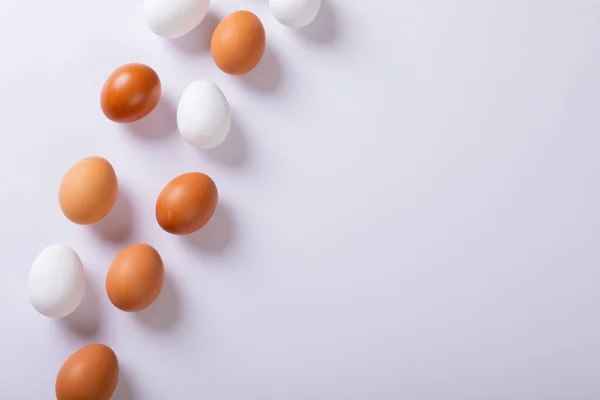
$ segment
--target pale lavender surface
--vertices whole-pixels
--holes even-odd
[[[215,0],[209,18],[192,35],[170,43],[152,35],[140,20],[141,0],[41,1],[3,0],[0,4],[0,106],[0,173],[2,206],[0,282],[0,399],[52,399],[55,374],[66,357],[84,344],[101,341],[115,348],[123,367],[116,400],[210,399],[215,400],[399,400],[595,400],[600,398],[600,247],[599,180],[600,4],[594,0],[456,0],[327,0],[317,23],[297,33],[276,23],[263,0]],[[78,250],[87,268],[89,291],[82,309],[66,320],[53,321],[36,314],[27,301],[25,287],[29,267],[41,248],[58,241]],[[113,163],[123,188],[116,212],[95,228],[71,225],[61,214],[56,200],[60,178],[75,161],[89,155],[103,155]],[[126,245],[142,241],[156,246],[166,261],[167,281],[164,293],[150,310],[135,316],[112,308],[103,291],[105,271],[113,256]],[[221,202],[213,221],[199,234],[184,238],[164,234],[154,220],[154,202],[162,186],[175,175],[195,169],[212,175],[220,188]],[[235,128],[223,146],[211,152],[198,152],[181,141],[175,129],[174,107],[184,87],[197,78],[213,79],[224,90],[235,112]],[[269,41],[267,56],[255,72],[240,78],[225,76],[211,63],[207,34],[219,17],[243,6],[263,18]],[[155,66],[164,83],[164,101],[148,120],[128,126],[109,123],[99,109],[99,92],[106,76],[120,64],[136,61]]]

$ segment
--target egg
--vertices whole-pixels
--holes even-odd
[[[103,344],[90,344],[73,353],[64,363],[58,372],[55,383],[55,394],[57,400],[109,400],[112,396],[117,386],[119,377],[119,365],[117,357],[113,350],[109,347]]]
[[[177,112],[177,123],[179,131],[184,140],[194,146],[201,149],[211,149],[222,143],[225,139],[229,132],[231,124],[231,111],[229,105],[225,96],[218,86],[213,83],[201,80],[198,80],[189,85],[184,91],[178,105]]]
[[[207,14],[210,4],[210,0],[146,0],[144,4],[143,15],[145,21],[150,30],[156,34],[165,38],[174,38],[182,36],[188,33],[198,26]]]
[[[46,317],[59,318],[69,315],[80,305],[84,296],[86,286],[84,268],[79,255],[71,248],[61,244],[55,244],[47,247],[38,255],[30,269],[27,288],[29,300],[35,310]]]
[[[294,28],[298,28],[303,27],[311,23],[316,18],[321,6],[321,0],[270,0],[270,10],[274,17],[282,24]]]
[[[118,183],[116,174],[111,164],[103,158],[94,156],[85,158],[76,163],[63,177],[59,190],[59,204],[64,215],[71,221],[77,224],[84,225],[96,223],[106,216],[112,208],[116,200],[118,192]]]
[[[109,267],[106,279],[106,290],[109,298],[113,305],[121,310],[131,312],[140,311],[151,305],[158,297],[162,289],[164,281],[164,269],[162,260],[158,252],[148,244],[135,244],[124,249],[117,255]]]
[[[252,70],[260,61],[264,55],[266,43],[266,37],[263,25],[257,16],[248,11],[236,11],[223,19],[217,26],[213,33],[211,41],[211,51],[213,59],[217,66],[224,72],[231,75],[242,75]]]
[[[101,107],[103,112],[107,118],[115,122],[122,123],[128,123],[136,121],[146,116],[155,108],[159,101],[161,96],[161,83],[157,74],[153,69],[146,65],[137,63],[130,63],[122,66],[116,69],[107,79],[103,87],[101,94]]]
[[[193,233],[203,227],[211,218],[217,205],[218,197],[218,190],[213,180],[203,173],[191,172],[179,176],[170,181],[159,194],[156,204],[156,217],[160,226],[169,233],[181,235]]]

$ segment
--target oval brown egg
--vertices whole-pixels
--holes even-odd
[[[264,55],[266,43],[266,37],[263,25],[257,16],[248,11],[237,11],[224,18],[218,25],[214,31],[211,42],[211,50],[212,56],[216,64],[223,72],[233,75],[242,75],[252,70],[260,61]]]
[[[94,156],[82,159],[73,166],[63,177],[59,190],[59,204],[64,215],[71,221],[77,224],[84,225],[96,223],[106,216],[112,208],[116,200],[118,192],[118,182],[116,174],[111,164],[103,158]]]
[[[155,108],[159,101],[161,94],[161,82],[156,72],[151,68],[143,64],[134,63],[124,65],[115,70],[108,78],[105,83],[101,93],[101,104],[102,110],[106,117],[115,122],[124,123],[132,122],[140,119],[146,116]]]
[[[58,373],[55,384],[55,392],[57,400],[80,400],[84,399],[95,400],[109,400],[115,390],[118,383],[119,369],[118,359],[113,350],[108,346],[101,344],[91,344],[79,350],[70,356],[61,367]]]
[[[152,247],[146,244],[136,244],[126,248],[119,253],[110,265],[106,278],[106,290],[109,298],[115,307],[128,312],[134,312],[142,310],[152,304],[159,297],[164,281],[164,269],[163,262],[158,252]]]
[[[213,179],[202,173],[194,172],[180,175],[168,183],[159,194],[156,205],[156,217],[159,224],[165,231],[174,234],[189,234],[202,228],[212,217],[218,202],[218,191]]]

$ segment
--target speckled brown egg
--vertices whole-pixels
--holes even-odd
[[[114,205],[118,192],[118,183],[116,174],[112,166],[106,159],[94,156],[82,159],[71,168],[62,179],[59,190],[59,204],[64,215],[71,221],[77,224],[84,225],[96,223],[106,216]]]
[[[109,400],[116,388],[118,382],[119,370],[119,366],[117,357],[111,348],[102,344],[91,344],[79,350],[70,356],[61,367],[58,373],[55,384],[55,392],[57,400]]]
[[[161,94],[161,82],[156,72],[151,68],[143,64],[133,63],[124,65],[115,70],[108,78],[105,83],[101,93],[101,108],[106,117],[115,122],[124,123],[132,122],[140,119],[146,116],[155,108],[159,101]]]
[[[249,11],[237,11],[224,18],[218,25],[214,31],[211,42],[211,50],[212,56],[217,66],[223,71],[228,74],[235,75],[242,75],[252,70],[260,61],[264,55],[266,44],[266,37],[263,25],[258,17]]]
[[[164,269],[163,262],[158,252],[148,244],[135,244],[124,249],[115,257],[108,270],[106,278],[106,291],[111,302],[118,308],[124,311],[133,312],[140,311],[151,305],[158,297],[162,289],[164,281]]]
[[[203,227],[212,217],[218,202],[218,190],[213,180],[203,173],[193,172],[178,176],[168,183],[159,194],[156,205],[156,217],[160,226],[169,233],[182,235],[192,233]]]

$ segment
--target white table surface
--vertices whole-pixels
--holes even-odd
[[[595,0],[370,0],[327,0],[316,23],[297,32],[276,23],[263,0],[214,0],[209,17],[190,36],[170,42],[155,36],[141,22],[141,0],[0,1],[0,196],[2,208],[0,268],[0,399],[53,399],[56,372],[70,354],[87,343],[102,342],[114,348],[122,366],[116,400],[426,400],[595,400],[600,398],[600,245],[600,121],[600,3]],[[88,291],[81,309],[64,320],[50,320],[33,311],[25,291],[29,267],[39,251],[51,243],[66,243],[78,251],[87,267]],[[63,174],[78,160],[89,155],[102,155],[114,164],[123,190],[115,211],[96,227],[78,227],[65,220],[57,204],[57,190]],[[151,308],[137,315],[122,313],[110,304],[103,289],[106,269],[119,249],[136,242],[146,242],[158,248],[167,266],[165,291]],[[222,199],[214,218],[201,233],[187,237],[172,237],[158,228],[153,211],[158,192],[171,178],[188,171],[204,171],[215,179]],[[181,140],[174,125],[174,110],[183,88],[199,77],[217,82],[236,113],[234,131],[220,148],[206,152],[195,150]],[[165,94],[159,107],[149,118],[129,126],[110,123],[100,111],[99,92],[110,71],[127,62],[143,62],[158,70]],[[228,77],[215,67],[208,51],[209,35],[220,17],[241,8],[252,10],[265,22],[269,49],[258,69],[244,77]]]

